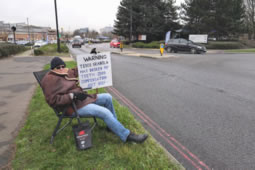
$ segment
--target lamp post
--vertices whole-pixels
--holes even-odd
[[[27,22],[28,32],[28,38],[30,44],[31,37],[30,36],[29,23],[29,18],[27,18]]]
[[[59,36],[58,23],[57,9],[57,4],[56,0],[54,0],[55,6],[55,12],[56,20],[56,24],[57,38],[57,50],[60,54],[60,41]]]
[[[11,28],[13,32],[14,42],[14,44],[16,44],[16,40],[15,35],[16,28],[17,27],[13,26]]]

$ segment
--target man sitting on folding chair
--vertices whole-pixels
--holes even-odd
[[[71,104],[74,100],[77,107],[79,116],[82,117],[97,117],[103,120],[106,124],[109,129],[119,137],[124,142],[128,141],[132,141],[138,143],[142,143],[147,139],[148,135],[146,134],[142,134],[138,135],[131,132],[122,125],[117,119],[112,101],[112,97],[109,93],[99,94],[88,94],[82,90],[82,88],[78,86],[78,68],[70,69],[66,68],[66,65],[62,59],[58,57],[54,57],[51,62],[51,69],[44,77],[41,82],[42,87],[47,103],[51,106],[55,108],[63,108],[63,106],[68,107],[66,113],[69,115],[75,114]]]

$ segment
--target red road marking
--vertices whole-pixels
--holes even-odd
[[[196,156],[192,153],[185,147],[173,137],[169,134],[156,123],[152,120],[142,111],[137,107],[130,101],[118,91],[114,88],[112,87],[108,87],[108,89],[118,96],[124,103],[128,106],[143,120],[153,129],[162,137],[166,140],[167,144],[168,143],[175,149],[197,169],[201,169],[201,167],[200,167],[191,160],[188,155],[187,155],[180,150],[180,148],[179,148],[170,141],[171,140],[175,142],[178,145],[185,151],[201,165],[205,167],[206,169],[210,170],[210,168]],[[155,126],[161,131],[159,131],[153,126]],[[169,139],[166,138],[169,137]],[[138,113],[139,112],[141,113]]]

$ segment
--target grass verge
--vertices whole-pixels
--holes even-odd
[[[35,55],[54,56],[69,56],[69,50],[67,46],[65,44],[61,43],[60,45],[60,49],[61,53],[58,53],[57,50],[57,44],[48,44],[39,48],[34,49],[34,53]]]
[[[224,52],[228,52],[239,53],[255,53],[255,48],[250,48],[252,49],[243,49],[229,50],[224,50]]]
[[[21,130],[16,140],[16,152],[14,160],[12,162],[12,168],[15,169],[94,169],[180,169],[179,166],[171,162],[164,150],[150,137],[142,144],[128,143],[130,142],[124,143],[114,134],[105,130],[106,126],[102,120],[98,120],[99,125],[96,126],[93,132],[93,147],[84,151],[77,151],[71,127],[71,125],[57,135],[54,141],[53,145],[49,144],[50,138],[57,122],[57,118],[54,112],[46,103],[41,89],[38,86],[30,103],[28,111],[29,113],[25,125]],[[118,118],[123,125],[128,128],[137,133],[142,133],[146,132],[142,126],[129,111],[126,107],[122,106],[114,99],[114,104]],[[75,66],[75,62],[66,62],[68,67],[72,67]],[[100,94],[101,93],[106,91],[103,89],[99,89]],[[73,124],[77,123],[76,119]],[[49,68],[48,64],[45,68]],[[67,121],[66,119],[63,124]]]

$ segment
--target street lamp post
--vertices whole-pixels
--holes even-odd
[[[13,26],[11,28],[13,32],[14,42],[14,44],[16,44],[16,40],[15,35],[16,28],[17,27]]]
[[[58,23],[57,9],[57,4],[56,0],[54,0],[55,4],[55,12],[56,20],[56,24],[57,38],[57,50],[60,54],[60,41],[59,36]]]
[[[31,39],[30,35],[29,24],[29,19],[27,17],[27,24],[28,30],[28,34],[29,44],[31,40],[29,39]]]

